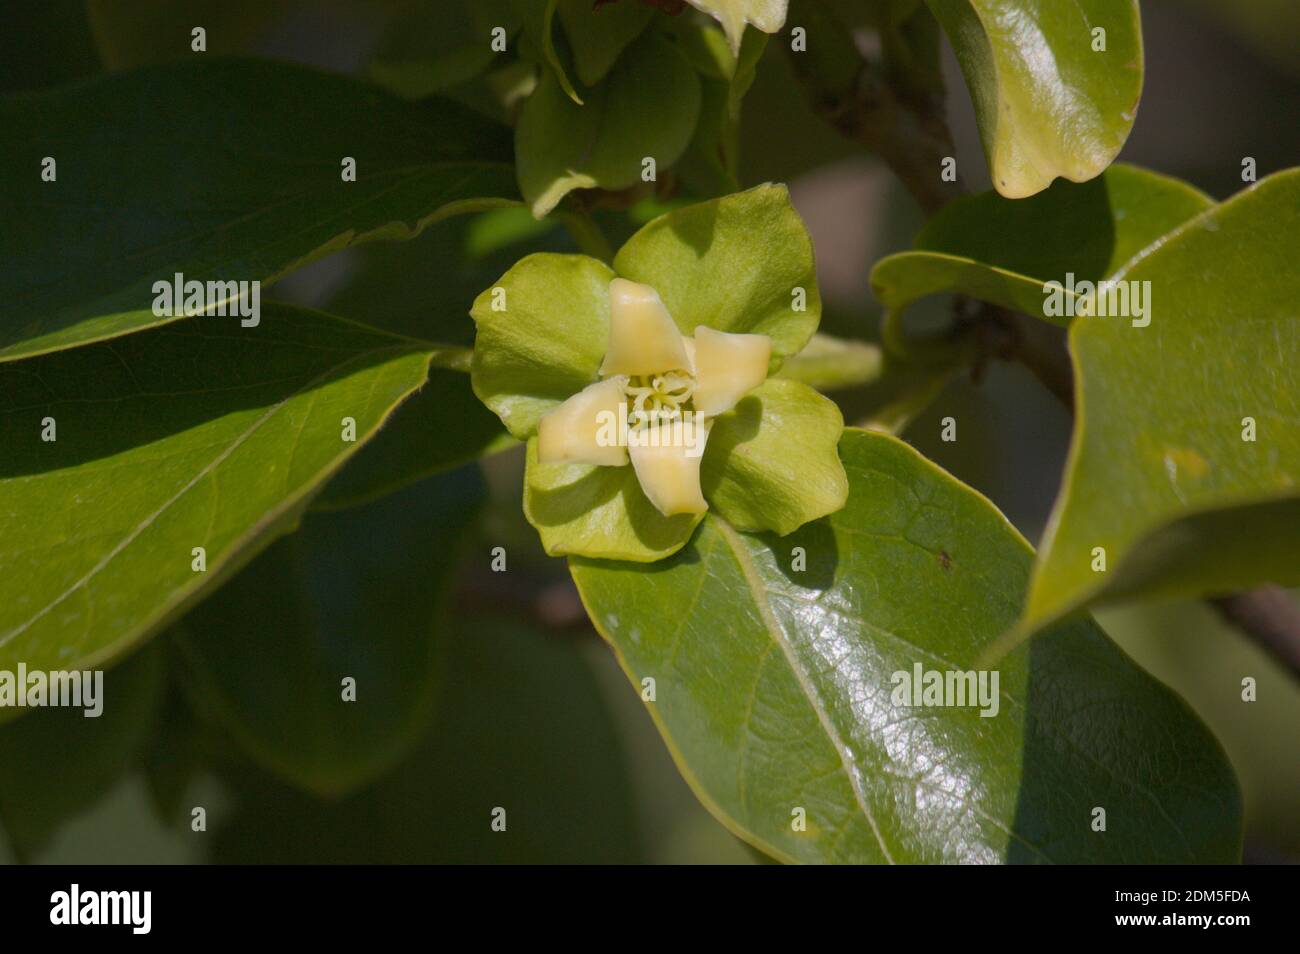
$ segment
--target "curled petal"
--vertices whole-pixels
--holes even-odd
[[[621,428],[619,410],[625,399],[623,388],[627,381],[625,377],[617,376],[588,386],[543,416],[539,421],[538,442],[538,458],[542,463],[566,462],[620,467],[628,462],[628,454]]]
[[[646,496],[659,512],[666,516],[681,514],[702,514],[709,508],[701,492],[700,475],[701,460],[711,424],[699,416],[686,419],[656,424],[630,432],[628,449],[638,482]]]
[[[721,415],[733,407],[747,394],[766,381],[772,350],[771,339],[765,335],[728,333],[701,326],[696,328],[694,343],[696,386],[693,399],[696,411],[707,416]]]
[[[632,376],[651,375],[678,369],[690,369],[689,361],[680,332],[656,291],[650,286],[616,278],[610,282],[610,328],[608,345],[600,372],[602,376],[620,374]]]

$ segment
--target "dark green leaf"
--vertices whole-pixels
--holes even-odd
[[[21,859],[42,848],[64,823],[92,806],[137,763],[154,729],[163,695],[164,671],[162,653],[150,648],[103,677],[101,715],[87,719],[84,708],[71,707],[30,709],[17,719],[0,725],[0,826]]]
[[[444,687],[437,705],[434,730],[421,748],[389,777],[339,801],[322,802],[248,772],[237,771],[230,776],[239,804],[233,818],[214,833],[216,861],[247,863],[405,862],[410,863],[558,862],[631,863],[641,858],[632,790],[621,748],[594,678],[572,644],[513,624],[482,618],[448,636]],[[506,831],[491,830],[494,808],[505,808]]]
[[[397,409],[390,420],[326,487],[313,502],[312,510],[335,510],[362,504],[403,488],[426,477],[516,445],[506,433],[499,419],[473,394],[468,374],[433,367],[424,386]]]
[[[644,30],[654,13],[653,6],[640,2],[616,2],[597,7],[592,0],[558,0],[557,12],[572,50],[577,74],[583,84],[593,86],[601,82],[621,53]]]
[[[400,761],[424,735],[433,705],[439,640],[447,638],[440,610],[452,570],[463,549],[460,537],[476,516],[482,492],[481,478],[472,467],[415,486],[376,503],[337,514],[309,514],[296,532],[272,545],[175,627],[193,708],[229,730],[255,760],[293,783],[322,794],[337,795],[371,781]],[[354,679],[355,701],[344,701],[343,679]]]
[[[642,181],[644,159],[653,158],[657,171],[668,169],[683,154],[692,136],[700,106],[700,80],[683,54],[660,34],[648,32],[628,48],[602,84],[588,93],[582,106],[567,97],[552,72],[544,74],[535,92],[526,100],[516,132],[516,149],[520,190],[538,218],[546,214],[570,191],[580,188],[624,189]]]
[[[189,0],[182,4],[169,0],[85,0],[88,17],[102,58],[109,69],[124,69],[179,60],[195,56],[192,31],[201,25],[205,30],[205,55],[228,54],[246,52],[250,42],[266,29],[284,20],[307,5],[305,0]]]
[[[176,272],[194,281],[271,281],[317,258],[364,240],[408,238],[447,215],[507,204],[513,196],[505,132],[452,103],[410,105],[349,79],[276,62],[199,57],[182,65],[154,67],[43,93],[16,96],[0,101],[0,125],[6,129],[7,147],[0,155],[0,200],[5,228],[0,244],[7,265],[0,279],[0,362],[81,345],[177,320],[154,315],[155,281],[171,282]],[[48,155],[57,161],[57,181],[41,181],[42,159]],[[356,159],[357,181],[342,181],[344,157]]]
[[[537,247],[557,247],[564,237],[550,234],[556,225],[554,218],[539,222],[521,205],[480,215],[463,217],[430,230],[410,242],[360,249],[358,273],[343,289],[328,300],[326,309],[394,332],[468,345],[473,343],[473,324],[467,311],[477,293],[497,280],[520,256]],[[330,482],[312,506],[316,509],[335,509],[371,499],[454,465],[508,447],[501,422],[474,397],[468,375],[434,367],[425,386],[397,409],[380,433]],[[437,263],[431,279],[430,263]]]

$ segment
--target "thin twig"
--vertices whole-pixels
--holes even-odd
[[[1248,635],[1296,677],[1300,680],[1300,607],[1283,588],[1272,585],[1208,600],[1226,621]]]
[[[607,263],[613,262],[614,251],[604,234],[591,216],[584,211],[565,207],[555,213],[577,245],[580,251]]]
[[[898,94],[887,81],[883,70],[864,60],[851,89],[832,89],[822,83],[814,65],[796,54],[789,58],[812,109],[844,136],[860,144],[883,159],[929,216],[961,193],[960,183],[943,181],[940,174],[943,159],[954,155],[953,142],[942,113],[942,102],[919,102],[917,98]]]

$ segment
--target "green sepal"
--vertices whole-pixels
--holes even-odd
[[[843,429],[843,418],[837,404],[800,382],[772,377],[714,422],[701,466],[701,485],[712,510],[741,531],[772,531],[784,536],[806,523],[842,509],[848,497],[848,480],[837,450]]]
[[[492,287],[479,294],[470,312],[478,328],[470,373],[475,394],[498,415],[513,436],[523,441],[534,435],[540,416],[598,379],[598,370],[607,345],[610,308],[608,286],[615,274],[603,263],[587,256],[537,252],[519,261]]]
[[[727,332],[765,334],[772,339],[774,356],[783,357],[799,352],[817,329],[821,310],[812,242],[783,185],[765,184],[741,193],[671,211],[649,222],[629,239],[615,256],[614,267],[620,276],[655,287],[684,334],[691,335],[699,324]]]
[[[542,463],[537,460],[537,439],[528,442],[525,476],[524,514],[538,531],[548,555],[579,555],[593,558],[651,563],[674,553],[687,543],[704,514],[664,517],[652,504],[641,489],[632,466],[609,467],[564,463]]]

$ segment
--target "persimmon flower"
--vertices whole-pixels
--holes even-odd
[[[704,513],[708,506],[700,487],[700,465],[712,418],[727,411],[767,379],[772,343],[766,335],[725,333],[699,325],[693,338],[683,337],[656,291],[650,286],[615,277],[609,287],[611,311],[609,343],[599,371],[602,379],[562,403],[539,420],[537,458],[541,463],[568,462],[601,466],[626,466],[630,461],[644,494],[664,516]]]
[[[771,185],[671,212],[649,223],[626,243],[609,266],[583,255],[535,254],[521,260],[473,303],[477,335],[471,371],[475,392],[517,438],[528,442],[523,508],[551,554],[651,562],[683,547],[707,512],[741,530],[786,533],[844,506],[848,483],[836,449],[844,424],[837,405],[802,383],[774,376],[784,358],[801,350],[816,329],[820,309],[809,239],[783,187]]]

